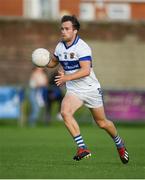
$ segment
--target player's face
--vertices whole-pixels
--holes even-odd
[[[67,21],[61,24],[61,32],[62,40],[66,42],[71,42],[75,39],[77,32],[78,31],[74,29],[71,21]]]

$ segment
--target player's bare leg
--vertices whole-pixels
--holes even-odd
[[[79,135],[80,134],[80,130],[78,124],[74,118],[73,115],[76,111],[78,109],[82,106],[83,102],[74,95],[72,93],[68,93],[68,95],[67,93],[63,99],[61,106],[61,114],[64,120],[64,122],[71,135],[74,137]]]
[[[105,115],[103,106],[100,106],[102,107],[90,109],[92,113],[94,119],[97,124],[100,128],[104,129],[113,137],[117,135],[117,131],[114,125],[111,121],[107,120]]]
[[[73,159],[78,161],[82,159],[82,158],[86,158],[90,156],[91,156],[91,154],[89,150],[87,149],[83,139],[80,133],[80,129],[78,125],[78,124],[73,116],[77,109],[79,109],[83,104],[83,103],[77,96],[72,93],[67,93],[64,98],[62,102],[61,109],[61,114],[64,120],[65,125],[70,133],[74,139],[78,147],[78,149],[77,153],[74,157]]]
[[[102,105],[102,107],[91,109],[90,109],[92,113],[93,117],[95,121],[98,125],[101,128],[107,131],[107,132],[113,139],[115,143],[121,160],[124,164],[128,163],[129,159],[129,156],[127,151],[122,140],[119,136],[117,132],[117,130],[113,123],[114,122],[112,122],[106,118],[104,111],[104,107]]]

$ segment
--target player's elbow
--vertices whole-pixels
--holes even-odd
[[[86,68],[84,72],[85,76],[89,76],[91,71],[90,72],[90,68],[87,69]]]

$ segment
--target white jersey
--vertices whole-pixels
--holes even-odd
[[[56,58],[57,58],[64,69],[66,74],[70,74],[75,72],[79,70],[80,68],[80,61],[91,61],[91,70],[90,75],[86,76],[87,77],[80,78],[76,80],[73,80],[66,82],[66,87],[68,91],[71,91],[80,92],[96,90],[96,89],[100,88],[100,85],[96,77],[92,68],[92,53],[90,47],[81,39],[80,39],[78,35],[72,44],[73,45],[68,46],[63,42],[59,42],[56,47],[54,54]]]

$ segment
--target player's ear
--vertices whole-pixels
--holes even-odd
[[[76,35],[78,32],[78,30],[75,29],[74,32]]]

